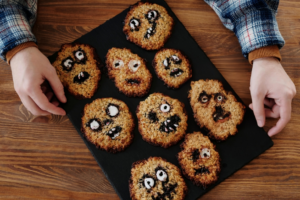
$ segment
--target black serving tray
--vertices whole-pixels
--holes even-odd
[[[193,118],[193,114],[187,96],[190,89],[190,82],[201,79],[215,79],[220,80],[223,84],[225,89],[232,91],[239,101],[241,100],[191,36],[166,3],[164,0],[153,0],[149,2],[156,3],[165,7],[173,18],[175,23],[172,35],[164,46],[167,48],[173,48],[181,50],[190,59],[193,71],[193,78],[176,90],[168,89],[157,77],[151,64],[155,54],[158,51],[147,51],[126,40],[126,38],[122,30],[123,26],[123,21],[129,9],[125,10],[116,16],[75,41],[78,42],[88,44],[96,48],[98,54],[103,64],[105,60],[105,55],[111,47],[128,48],[141,57],[147,59],[147,66],[153,76],[152,86],[149,94],[156,92],[162,93],[178,99],[185,104],[188,115],[188,133],[200,130]],[[138,160],[145,159],[151,156],[159,156],[178,166],[178,162],[176,156],[180,150],[179,146],[182,140],[176,145],[166,149],[159,147],[153,146],[142,140],[136,125],[134,132],[134,138],[132,144],[123,152],[112,154],[98,149],[92,144],[85,139],[81,131],[81,114],[85,104],[92,102],[95,98],[112,97],[124,101],[134,115],[134,119],[137,125],[137,119],[135,113],[138,103],[148,97],[140,98],[130,98],[120,93],[113,83],[107,76],[102,74],[101,80],[96,94],[90,99],[79,100],[73,97],[66,91],[68,101],[63,107],[66,111],[69,118],[112,185],[121,199],[130,199],[128,183],[132,163]],[[194,186],[191,181],[185,179],[188,186],[188,194],[186,199],[195,199],[201,196],[213,187],[221,182],[269,148],[274,144],[263,129],[258,127],[252,111],[247,107],[242,124],[238,128],[239,132],[235,136],[229,137],[226,141],[215,143],[220,155],[222,168],[218,182],[205,190],[202,188]],[[48,58],[52,62],[56,59],[57,53]]]

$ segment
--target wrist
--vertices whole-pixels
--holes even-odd
[[[6,53],[6,55],[7,63],[10,64],[12,59],[16,56],[15,55],[24,50],[31,47],[37,48],[38,47],[35,42],[26,42],[24,43],[23,43],[15,47]]]

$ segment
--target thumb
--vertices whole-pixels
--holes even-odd
[[[252,100],[252,104],[250,108],[253,110],[257,123],[259,127],[263,127],[265,123],[265,115],[264,102],[265,94],[261,92],[251,92]]]
[[[64,88],[56,73],[55,69],[51,66],[54,69],[49,70],[45,75],[45,77],[48,81],[58,100],[63,103],[66,103],[67,100],[64,92]]]

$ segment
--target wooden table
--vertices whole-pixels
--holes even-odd
[[[26,110],[14,90],[10,67],[1,60],[0,76],[0,198],[7,199],[119,199],[116,193],[67,117],[52,116],[44,117],[35,117]],[[274,146],[270,149],[209,192],[201,199],[300,199],[300,96],[299,92],[293,100],[292,118],[290,122],[281,133],[273,137]],[[167,0],[167,2],[184,25],[219,70],[247,105],[251,102],[249,87],[251,68],[250,64],[242,56],[240,46],[235,35],[224,27],[212,9],[203,0]],[[81,1],[77,0],[40,0],[38,7],[38,17],[34,29],[41,51],[48,56],[59,50],[61,44],[71,42],[119,13],[130,5],[136,2],[136,0],[104,0],[100,1],[92,0]],[[299,91],[300,78],[300,2],[296,0],[281,0],[277,17],[280,30],[287,43],[281,51],[283,59],[282,63],[285,69],[296,85]],[[268,119],[265,127],[266,131],[275,124],[276,120]]]

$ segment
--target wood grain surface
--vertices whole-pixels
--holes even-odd
[[[0,199],[100,199],[115,200],[119,198],[67,117],[52,116],[42,117],[36,117],[29,113],[23,105],[14,90],[10,67],[4,62],[0,60]],[[292,103],[292,119],[281,133],[273,137],[274,144],[272,148],[244,167],[205,195],[200,199],[300,199],[300,92],[298,92]],[[224,27],[212,9],[202,0],[167,0],[167,2],[184,25],[211,60],[246,104],[251,102],[249,87],[251,68],[250,64],[242,56],[240,46],[235,35]],[[33,31],[37,38],[40,50],[48,56],[59,50],[61,44],[71,42],[119,13],[130,5],[136,2],[136,0],[84,0],[39,0],[37,21],[34,27]],[[287,43],[281,51],[283,59],[282,64],[299,91],[300,75],[300,0],[281,0],[277,17],[280,30]],[[268,119],[265,127],[266,131],[275,124],[276,120]]]

